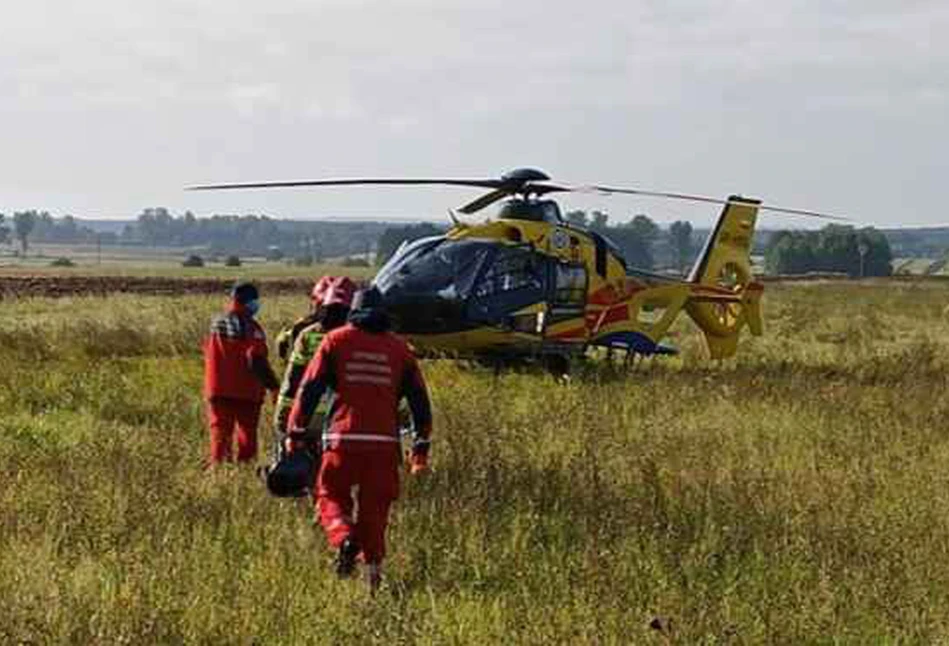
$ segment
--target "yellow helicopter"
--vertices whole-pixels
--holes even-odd
[[[627,356],[673,354],[676,350],[661,343],[683,308],[703,333],[712,359],[724,359],[735,355],[739,336],[746,326],[754,336],[762,334],[762,284],[754,280],[749,256],[758,211],[767,210],[828,219],[846,219],[811,211],[763,205],[759,200],[734,196],[724,199],[693,195],[601,186],[571,187],[550,182],[549,176],[537,169],[519,168],[494,179],[345,179],[197,186],[193,190],[366,185],[444,185],[482,188],[491,191],[456,210],[469,215],[504,199],[497,217],[477,224],[462,222],[451,211],[453,226],[445,234],[404,243],[371,281],[381,291],[397,331],[406,336],[420,352],[499,359],[533,357],[566,361],[596,346],[626,352]],[[550,193],[589,192],[605,195],[624,194],[720,204],[723,209],[688,277],[681,279],[629,267],[618,248],[603,234],[566,222],[557,203],[544,197]]]

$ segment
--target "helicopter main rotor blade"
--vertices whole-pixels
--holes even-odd
[[[392,186],[433,185],[463,186],[478,188],[488,188],[495,189],[504,185],[504,181],[493,179],[414,179],[392,178],[360,178],[358,179],[337,179],[246,183],[206,185],[193,186],[186,189],[196,191],[246,189],[290,188],[299,187],[376,185]]]
[[[196,191],[221,190],[374,185],[381,186],[428,186],[441,185],[493,189],[489,192],[457,209],[460,213],[472,214],[509,195],[538,196],[555,192],[591,192],[605,195],[622,194],[725,205],[748,203],[737,198],[723,199],[698,195],[593,185],[573,187],[543,182],[548,177],[541,172],[531,169],[518,169],[497,179],[417,178],[366,178],[240,183],[192,186],[186,189]],[[839,221],[851,221],[849,218],[808,210],[758,204],[757,208],[761,210]]]
[[[511,191],[506,188],[498,188],[458,208],[458,212],[468,215],[472,214],[510,195]]]
[[[459,212],[470,215],[507,196],[516,194],[531,195],[542,195],[554,192],[568,192],[575,189],[564,186],[546,183],[526,183],[519,185],[507,180],[504,186],[482,196],[459,208]]]
[[[735,199],[723,199],[697,195],[669,192],[652,191],[636,189],[629,189],[599,186],[585,186],[573,190],[580,192],[593,192],[607,195],[612,194],[625,194],[688,201],[709,203],[722,205],[737,204],[747,204],[747,202]],[[808,210],[758,204],[757,208],[761,210],[791,214],[837,221],[850,221],[850,218]]]
[[[535,194],[539,196],[549,193],[560,192],[573,192],[578,190],[577,188],[555,184],[547,183],[530,183],[525,186],[523,190],[529,193]]]

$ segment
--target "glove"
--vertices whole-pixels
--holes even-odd
[[[410,473],[415,476],[429,469],[429,458],[430,440],[416,440],[413,444],[409,459]]]
[[[306,447],[306,429],[295,428],[289,430],[285,435],[283,442],[283,448],[288,455]]]
[[[424,472],[429,468],[427,455],[417,454],[413,453],[410,458],[410,473],[413,475],[417,475]]]
[[[277,340],[278,356],[285,361],[289,355],[291,347],[291,334],[285,331],[280,333]]]

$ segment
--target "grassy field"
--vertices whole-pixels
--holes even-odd
[[[327,263],[310,267],[295,266],[289,260],[268,261],[260,257],[241,257],[242,265],[238,267],[224,266],[224,255],[211,260],[205,249],[146,247],[126,245],[104,246],[100,254],[94,245],[65,245],[41,243],[31,246],[29,255],[21,258],[7,253],[0,256],[0,275],[8,274],[122,276],[147,276],[181,278],[223,277],[282,278],[319,275],[331,271],[338,273],[341,266]],[[207,265],[199,268],[183,267],[182,261],[193,253],[203,257]],[[345,274],[368,278],[373,272],[373,268],[347,267]],[[74,267],[59,267],[51,265],[56,258],[67,258],[74,263]]]
[[[423,479],[407,480],[393,522],[385,588],[373,599],[361,584],[335,581],[329,567],[332,556],[314,527],[308,504],[270,499],[249,469],[202,470],[206,439],[200,392],[199,341],[220,298],[115,297],[3,302],[0,317],[0,642],[272,644],[276,643],[929,643],[949,641],[949,321],[944,317],[949,285],[815,284],[768,286],[765,337],[743,341],[739,359],[718,366],[704,360],[701,341],[683,320],[676,333],[683,356],[647,364],[631,375],[604,366],[581,368],[565,383],[538,374],[492,374],[442,362],[425,364],[436,410],[434,471]],[[305,297],[266,299],[261,319],[271,334],[305,308]]]

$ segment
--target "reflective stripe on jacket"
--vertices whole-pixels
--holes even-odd
[[[306,428],[324,392],[331,389],[332,395],[326,431],[330,449],[345,444],[348,450],[369,450],[389,447],[399,439],[398,404],[403,396],[409,400],[417,436],[427,439],[431,429],[431,413],[426,387],[416,359],[405,341],[390,332],[373,333],[349,324],[327,334],[306,371],[290,417],[290,427]],[[353,443],[347,442],[347,435],[353,435]]]

